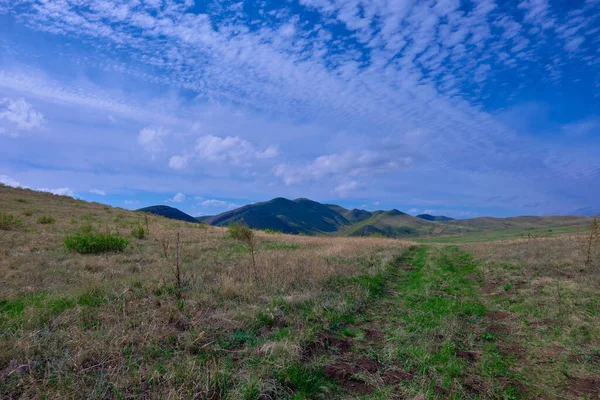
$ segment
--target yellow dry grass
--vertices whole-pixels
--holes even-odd
[[[298,348],[303,337],[303,322],[292,313],[281,316],[282,310],[304,304],[320,319],[355,305],[346,301],[351,298],[360,300],[360,293],[341,293],[333,282],[354,276],[380,273],[391,259],[409,246],[411,242],[377,238],[326,238],[257,233],[258,282],[247,272],[251,257],[243,244],[228,238],[224,228],[202,226],[148,215],[150,235],[143,240],[129,236],[132,226],[145,225],[144,214],[44,193],[0,186],[0,213],[7,213],[22,220],[22,225],[10,230],[0,230],[0,297],[5,312],[1,314],[0,357],[0,393],[36,398],[44,393],[57,398],[78,389],[83,397],[140,394],[179,398],[216,392],[227,375],[233,387],[244,386],[244,366],[223,366],[222,353],[208,351],[225,336],[255,323],[258,314],[269,320],[286,319],[284,324],[294,335],[276,345],[264,344],[264,352],[283,352]],[[124,252],[98,255],[83,255],[65,251],[63,237],[87,224],[128,237],[130,244]],[[178,302],[173,294],[172,254],[168,261],[163,254],[163,242],[168,241],[173,252],[177,232],[181,236],[184,286],[182,299]],[[56,222],[47,224],[36,223],[40,216],[52,217]]]

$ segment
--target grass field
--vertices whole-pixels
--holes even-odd
[[[573,235],[583,234],[586,230],[586,226],[556,226],[558,227],[525,229],[506,229],[489,232],[484,232],[465,235],[445,236],[417,239],[414,240],[421,243],[459,244],[460,243],[481,242],[505,240],[524,239],[530,239],[545,238],[568,234]]]
[[[584,263],[587,256],[582,234],[486,242],[464,242],[459,245],[421,244],[390,239],[311,237],[256,232],[256,278],[248,246],[227,236],[226,229],[165,219],[138,213],[31,191],[0,186],[0,398],[330,399],[334,398],[393,399],[599,398],[600,384],[600,247],[594,244],[591,264]],[[124,237],[129,242],[123,252],[81,254],[65,249],[64,236],[90,231]],[[179,232],[182,285],[178,286],[173,271],[177,258],[176,236]],[[141,226],[148,232],[141,238],[130,235]]]

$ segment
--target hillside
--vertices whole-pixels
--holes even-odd
[[[359,236],[380,235],[388,237],[411,237],[462,234],[473,232],[473,228],[458,226],[447,226],[434,222],[415,217],[394,209],[389,211],[381,211],[372,213],[371,217],[363,220],[353,225],[343,233],[349,236]]]
[[[293,200],[282,198],[276,198],[269,201],[252,204],[214,216],[197,217],[197,220],[214,226],[226,226],[234,222],[242,222],[252,228],[264,230],[268,229],[292,234],[354,236],[366,236],[377,235],[400,238],[435,237],[472,234],[505,230],[520,230],[562,227],[584,227],[590,223],[591,217],[570,216],[542,217],[527,216],[504,218],[483,217],[470,219],[456,220],[448,217],[422,214],[415,217],[395,209],[386,211],[369,211],[358,209],[347,209],[341,206],[332,204],[323,204],[304,198]]]
[[[198,221],[197,219],[179,210],[179,209],[164,205],[156,205],[139,209],[136,211],[142,212],[146,212],[172,219],[188,222],[197,223]]]
[[[592,217],[578,216],[519,216],[517,217],[498,218],[494,217],[483,217],[460,220],[443,221],[441,223],[448,226],[465,227],[481,231],[491,231],[507,229],[533,229],[559,227],[572,226],[586,226],[590,224]]]
[[[436,216],[428,214],[419,214],[421,215],[416,215],[416,218],[425,219],[423,220],[439,222],[455,220],[452,218],[444,216]]]
[[[339,213],[320,203],[306,199],[289,200],[284,198],[276,198],[269,201],[252,204],[208,218],[204,218],[203,222],[216,226],[226,226],[235,222],[241,222],[255,229],[269,229],[294,234],[328,234],[337,232],[341,227],[349,224],[348,220]]]

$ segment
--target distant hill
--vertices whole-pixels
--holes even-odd
[[[367,236],[377,234],[389,237],[407,237],[448,235],[470,233],[475,231],[473,228],[453,226],[446,226],[434,221],[430,221],[412,216],[395,209],[388,211],[379,211],[373,212],[371,216],[351,226],[345,233],[350,236]]]
[[[218,215],[197,217],[198,221],[217,226],[226,226],[234,222],[241,222],[255,229],[269,229],[294,234],[322,235],[366,236],[377,235],[406,238],[415,237],[431,237],[469,234],[507,229],[530,229],[566,226],[584,226],[589,223],[590,218],[573,216],[560,217],[521,217],[501,218],[485,217],[461,220],[455,220],[449,217],[424,214],[415,217],[395,209],[386,211],[369,211],[358,209],[349,209],[333,204],[323,204],[304,198],[293,200],[282,198],[276,198],[269,201],[247,205]]]
[[[163,216],[167,218],[179,220],[194,223],[198,223],[197,219],[179,210],[179,209],[164,205],[156,205],[139,209],[136,211],[147,212],[154,214]]]
[[[490,231],[506,229],[530,229],[545,228],[567,226],[586,226],[591,222],[591,217],[577,216],[519,216],[517,217],[498,218],[496,217],[482,217],[460,220],[455,220],[440,222],[444,225],[467,227],[481,231]]]
[[[443,216],[436,216],[428,214],[421,214],[416,216],[416,218],[418,218],[429,221],[435,221],[437,222],[450,221],[455,219],[449,217]]]
[[[252,204],[214,216],[203,218],[202,221],[208,224],[219,226],[226,226],[234,222],[241,222],[255,229],[268,229],[295,234],[329,234],[337,232],[342,226],[349,225],[349,221],[338,212],[323,204],[306,199],[289,200],[284,198],[276,198],[269,201]]]
[[[369,211],[357,209],[347,209],[338,205],[328,204],[323,204],[304,198],[293,200],[282,198],[277,198],[272,200],[249,205],[214,216],[204,217],[199,217],[198,220],[215,226],[226,226],[234,222],[241,222],[255,229],[268,229],[280,231],[285,233],[315,235],[323,234],[330,235],[367,236],[377,234],[389,237],[408,237],[446,234],[469,233],[477,230],[466,227],[445,226],[437,223],[414,217],[398,210],[380,211]]]

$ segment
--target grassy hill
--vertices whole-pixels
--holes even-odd
[[[469,227],[455,226],[447,226],[434,222],[412,216],[394,209],[395,210],[374,212],[371,217],[363,220],[353,225],[343,233],[350,236],[359,236],[380,235],[388,237],[413,237],[461,234],[477,231]]]
[[[583,227],[589,225],[591,218],[575,216],[541,217],[526,216],[522,217],[500,218],[486,217],[458,220],[443,216],[436,216],[425,214],[414,217],[395,209],[386,211],[369,211],[357,209],[349,209],[333,204],[323,204],[307,199],[290,200],[283,198],[277,198],[269,201],[252,204],[214,216],[199,217],[198,221],[217,226],[226,226],[234,222],[242,222],[252,228],[264,230],[268,229],[292,234],[354,236],[369,236],[374,235],[398,238],[415,238],[442,237],[460,235],[468,235],[506,230],[545,229],[563,227]]]
[[[320,203],[306,199],[289,200],[284,198],[276,198],[269,201],[244,206],[203,220],[206,223],[217,226],[226,226],[235,222],[241,222],[255,229],[266,229],[295,234],[329,234],[337,232],[341,227],[349,224],[348,220],[339,213]]]
[[[487,232],[506,229],[534,229],[571,226],[573,227],[589,225],[593,218],[584,216],[520,216],[516,217],[499,218],[491,217],[483,217],[460,220],[445,221],[441,223],[448,226],[467,227],[477,230]]]
[[[421,215],[416,215],[416,217],[422,219],[430,221],[435,221],[437,222],[450,221],[455,219],[449,217],[443,216],[436,216],[428,214],[419,214]]]
[[[168,218],[183,221],[194,223],[200,222],[197,219],[179,210],[179,209],[164,205],[156,205],[138,209],[137,211],[150,213],[162,216]]]

